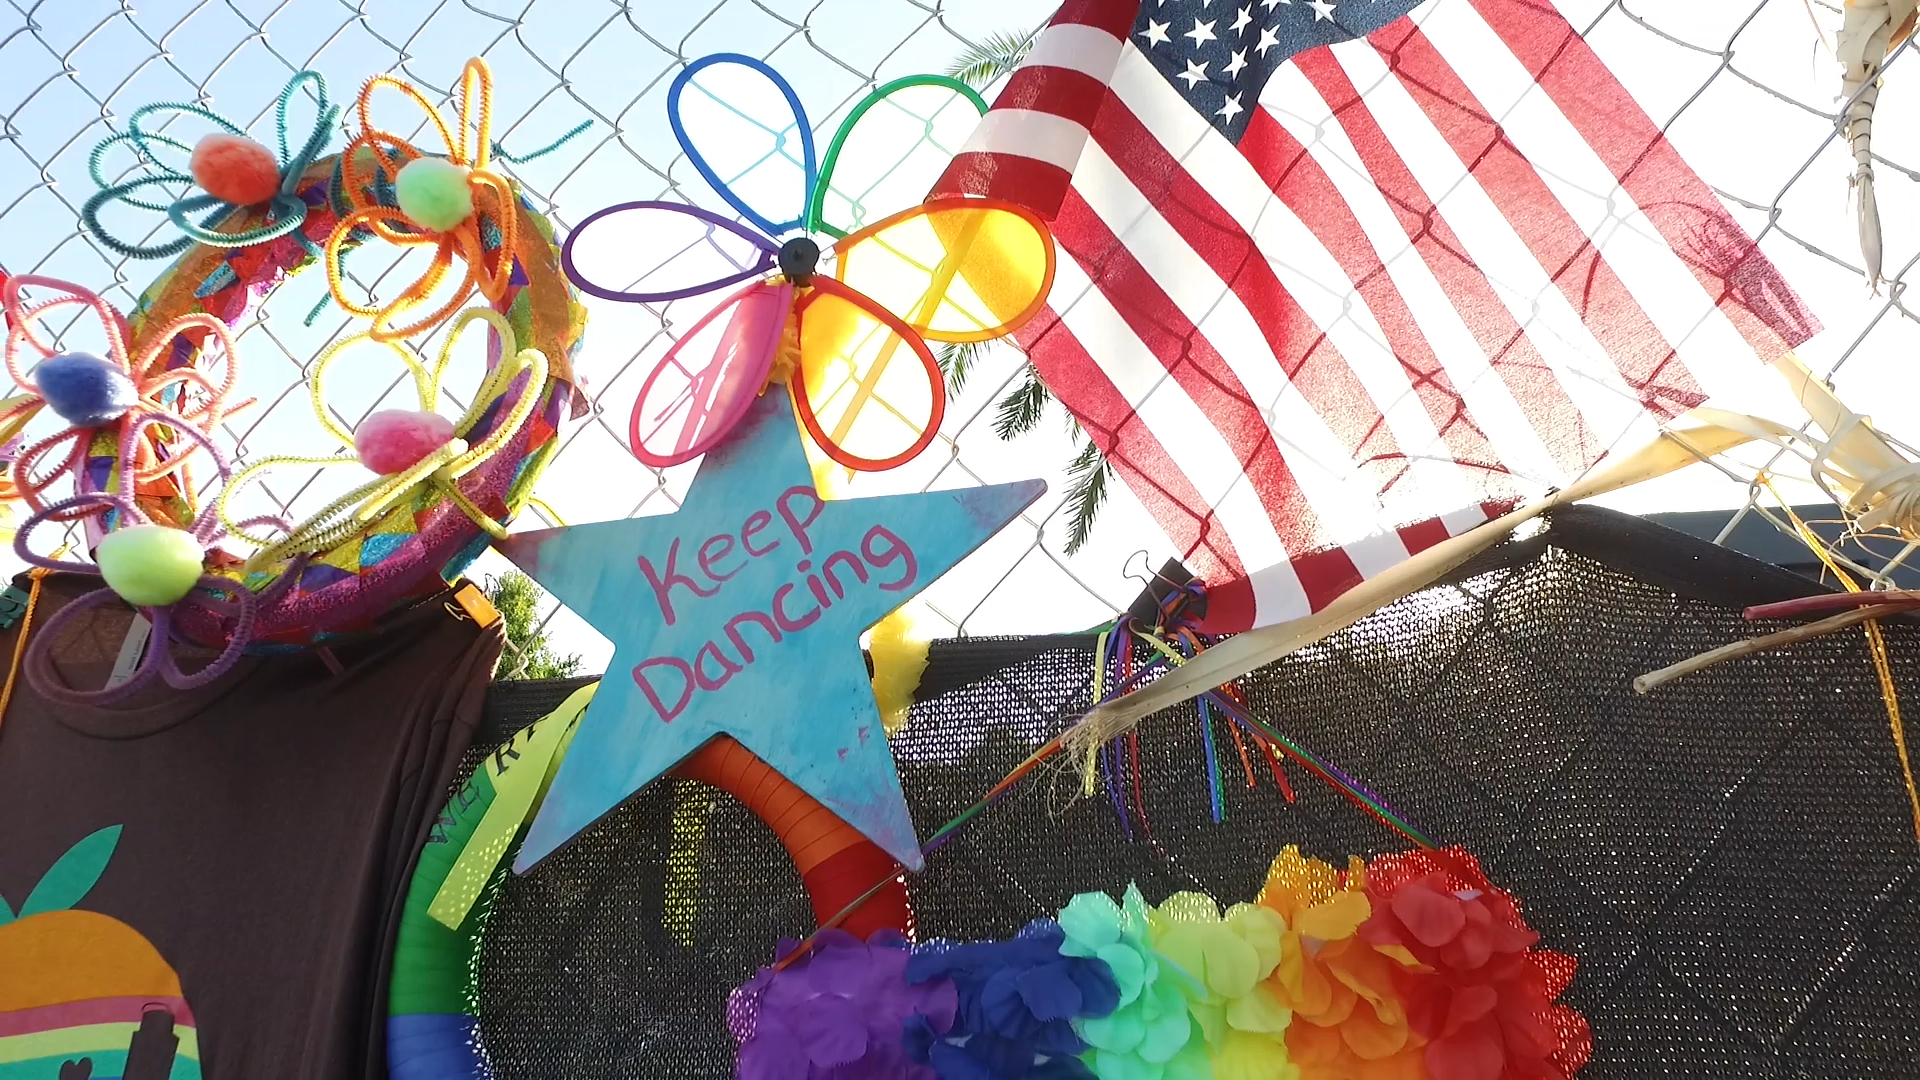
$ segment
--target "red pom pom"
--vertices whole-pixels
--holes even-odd
[[[192,152],[190,168],[196,183],[211,195],[236,206],[251,206],[269,201],[280,187],[279,163],[266,147],[248,138],[215,132],[200,139]]]

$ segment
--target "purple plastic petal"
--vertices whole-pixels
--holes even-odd
[[[778,248],[770,240],[718,214],[681,204],[657,201],[635,201],[608,206],[588,216],[570,232],[562,248],[562,264],[567,277],[581,290],[605,299],[638,303],[659,303],[697,295],[762,275],[774,267]],[[714,264],[731,264],[731,269],[714,274]]]
[[[763,1015],[760,1019],[761,1027],[753,1038],[741,1047],[736,1064],[737,1080],[807,1080],[808,1068],[805,1056],[795,1052],[795,1037],[777,1018]]]
[[[821,1066],[837,1066],[856,1061],[866,1053],[869,1041],[866,1017],[854,1003],[844,998],[821,996],[807,1002],[792,1013],[791,1026],[801,1033],[807,1056],[815,1064]]]
[[[958,1010],[957,990],[951,980],[943,978],[929,981],[911,989],[909,1001],[912,1011],[923,1016],[935,1032],[944,1033],[951,1030]]]

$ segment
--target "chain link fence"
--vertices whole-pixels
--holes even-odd
[[[367,76],[391,69],[445,102],[468,55],[485,56],[496,74],[494,136],[517,162],[498,164],[561,229],[618,200],[665,199],[719,210],[722,206],[675,143],[666,122],[667,85],[687,61],[720,50],[762,58],[793,81],[822,140],[872,87],[903,75],[942,71],[992,35],[1023,34],[1049,17],[1053,0],[695,0],[677,3],[588,0],[169,0],[8,0],[0,21],[0,269],[52,275],[94,287],[125,311],[164,265],[119,259],[76,228],[80,206],[93,191],[87,154],[135,109],[156,100],[204,103],[271,143],[274,99],[292,72],[311,67],[326,75],[336,101],[348,101]],[[1876,133],[1888,282],[1878,295],[1867,291],[1847,200],[1848,152],[1837,131],[1839,68],[1821,46],[1839,22],[1838,6],[1801,0],[1707,4],[1561,0],[1562,7],[1814,308],[1826,327],[1802,352],[1858,408],[1888,413],[1913,397],[1907,369],[1920,322],[1904,302],[1905,278],[1920,255],[1914,192],[1920,94],[1901,81],[1914,67],[1904,47],[1889,64]],[[910,468],[854,482],[851,494],[1047,477],[1051,494],[925,595],[938,634],[1075,630],[1104,620],[1131,600],[1168,545],[1139,504],[1116,484],[1087,543],[1069,557],[1066,497],[1076,445],[1064,412],[1010,441],[993,432],[997,401],[1024,379],[1024,361],[1011,346],[991,346],[977,359],[934,447]],[[661,472],[643,467],[625,450],[625,420],[650,365],[712,305],[704,299],[638,307],[591,299],[586,348],[575,364],[593,411],[565,429],[532,513],[548,525],[670,511],[692,478],[687,465]],[[328,446],[307,405],[306,380],[319,353],[362,327],[331,307],[306,324],[327,286],[316,268],[286,281],[241,331],[242,394],[259,402],[226,425],[238,461]],[[1766,506],[1773,498],[1755,475],[1792,464],[1749,453],[1612,499],[1626,509]],[[332,498],[346,481],[319,470],[276,474],[258,488],[254,510],[297,520]],[[341,375],[331,406],[348,426],[378,408],[409,407],[403,372]],[[409,259],[362,251],[348,266],[357,288],[394,293],[415,275]],[[565,651],[584,651],[593,671],[608,653],[588,627],[550,602],[544,614]],[[590,126],[548,153],[533,154],[586,121]],[[505,567],[489,555],[478,574]],[[1880,417],[1898,433],[1902,415]]]

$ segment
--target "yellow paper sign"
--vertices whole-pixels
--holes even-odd
[[[579,722],[598,685],[597,681],[574,692],[557,709],[521,730],[483,760],[473,779],[490,785],[492,797],[473,833],[428,907],[431,917],[451,929],[459,928],[522,827],[538,809]]]

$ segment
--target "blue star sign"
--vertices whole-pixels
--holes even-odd
[[[730,735],[910,869],[921,867],[919,847],[858,644],[859,634],[923,589],[1007,524],[1046,490],[1040,479],[952,491],[824,501],[814,487],[787,393],[762,394],[729,440],[704,457],[684,505],[674,514],[520,533],[497,545],[507,557],[615,643],[615,654],[515,862],[524,872],[717,735]]]

